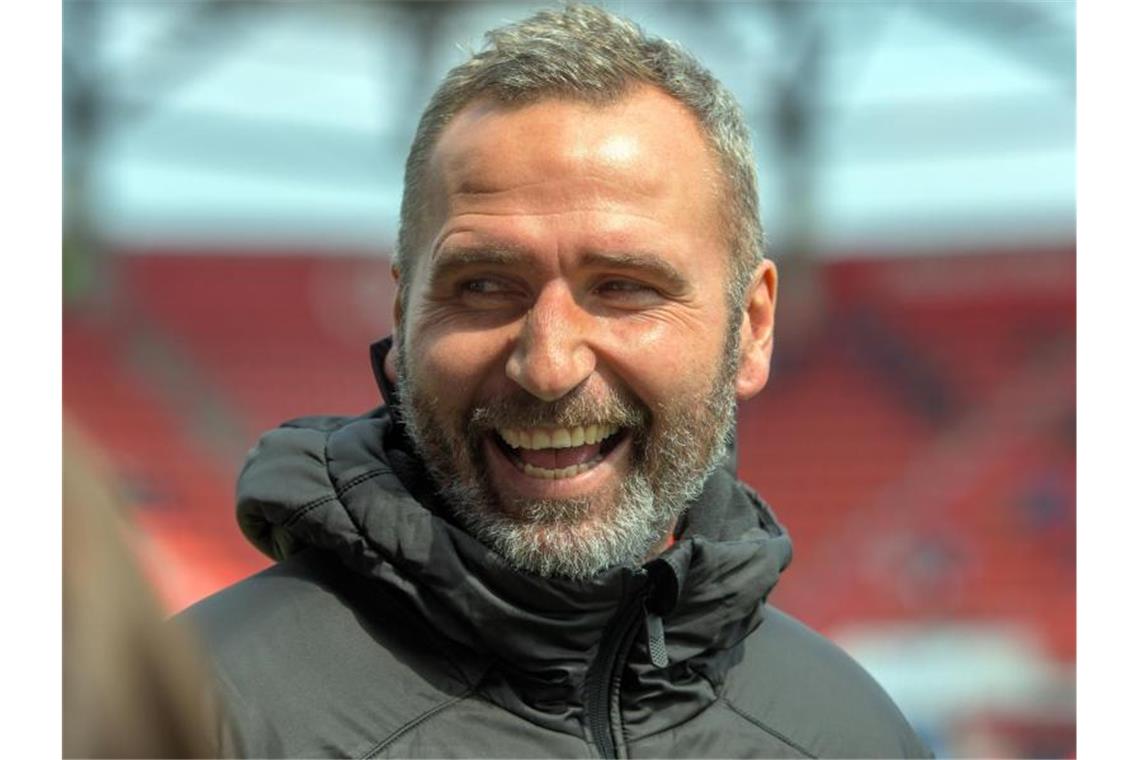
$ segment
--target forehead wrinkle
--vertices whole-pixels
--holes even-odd
[[[618,208],[608,207],[597,209],[589,207],[581,207],[561,209],[556,209],[545,211],[510,209],[486,210],[465,210],[456,214],[455,219],[472,216],[501,217],[547,217],[578,213],[586,211],[602,211],[620,213],[621,216],[632,217],[661,224],[661,219],[651,214],[641,213],[619,206]]]
[[[584,189],[595,197],[614,201],[623,195],[658,200],[665,191],[662,177],[652,176],[647,172],[635,178],[627,178],[623,181],[617,181],[598,172],[581,172],[571,179],[559,178],[555,183],[547,176],[527,181],[516,179],[497,181],[492,171],[466,171],[458,177],[445,181],[449,186],[446,193],[454,199],[469,198],[475,200],[482,198],[492,198],[506,194],[528,191],[527,195],[532,198],[538,193],[551,196],[565,195],[573,189],[580,195]],[[545,192],[541,192],[544,187],[551,188]],[[613,189],[617,194],[605,192]]]

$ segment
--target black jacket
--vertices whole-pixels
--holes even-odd
[[[688,513],[675,546],[643,567],[617,567],[587,581],[548,580],[510,569],[500,557],[445,519],[399,425],[382,408],[362,418],[309,418],[263,435],[240,478],[238,516],[245,535],[278,564],[193,606],[183,617],[197,627],[214,659],[219,689],[230,718],[219,740],[225,754],[266,757],[915,757],[929,754],[882,689],[841,650],[765,601],[791,556],[790,541],[767,507],[725,468],[716,471]]]

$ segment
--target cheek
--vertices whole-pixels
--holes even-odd
[[[687,402],[707,394],[718,373],[722,361],[724,340],[723,325],[719,330],[712,324],[703,325],[692,321],[658,321],[651,324],[626,323],[612,332],[613,340],[607,352],[616,371],[635,393],[652,406],[669,405],[675,402]]]
[[[417,382],[430,389],[443,408],[468,407],[470,398],[482,389],[495,374],[506,376],[502,368],[505,361],[503,357],[508,343],[506,337],[495,331],[436,332],[426,329],[413,334],[410,339],[412,357]]]

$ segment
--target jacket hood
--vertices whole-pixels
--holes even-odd
[[[238,483],[238,522],[245,536],[263,553],[280,560],[308,546],[331,552],[354,571],[376,581],[445,636],[507,676],[502,700],[540,722],[559,724],[578,701],[601,640],[624,610],[638,604],[663,620],[670,688],[703,689],[722,682],[727,653],[761,622],[765,600],[791,558],[791,543],[769,508],[724,466],[712,473],[700,497],[690,505],[676,543],[645,566],[616,566],[584,580],[542,577],[512,568],[502,557],[451,522],[401,428],[385,406],[359,418],[309,418],[293,421],[264,435],[249,456]],[[638,641],[630,651],[629,669],[647,684],[639,714],[651,721],[653,682],[661,676],[645,641]]]

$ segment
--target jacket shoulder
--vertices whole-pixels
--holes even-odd
[[[723,697],[731,710],[811,757],[888,757],[907,758],[932,756],[890,697],[864,669],[836,645],[791,616],[769,605],[762,623],[744,642],[742,660],[726,683]]]
[[[218,750],[227,755],[272,757],[366,756],[412,720],[471,692],[470,675],[436,645],[437,634],[425,630],[394,600],[386,599],[380,586],[343,568],[335,558],[315,550],[306,550],[207,598],[180,614],[178,620],[199,635],[212,666],[229,729]]]

